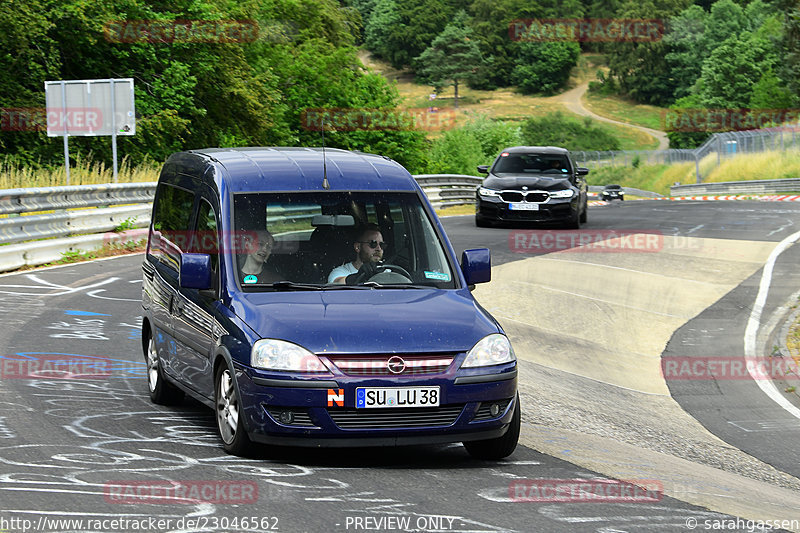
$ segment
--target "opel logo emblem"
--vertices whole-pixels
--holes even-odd
[[[405,371],[406,365],[405,361],[401,357],[397,356],[392,356],[387,363],[387,367],[389,371],[394,374],[399,374]]]
[[[522,190],[527,191],[528,189],[528,187],[526,186],[522,186]]]

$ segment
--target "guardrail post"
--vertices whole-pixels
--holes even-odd
[[[701,183],[701,177],[699,163],[699,155],[696,151],[695,153],[695,157],[696,177],[696,183]]]

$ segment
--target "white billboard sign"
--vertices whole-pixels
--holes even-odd
[[[135,111],[133,78],[123,79],[113,79],[50,81],[45,81],[47,128],[47,135],[51,137],[64,136],[102,136],[135,135]]]

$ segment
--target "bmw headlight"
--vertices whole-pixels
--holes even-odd
[[[464,362],[460,367],[467,368],[489,366],[512,362],[516,360],[515,354],[507,337],[501,334],[490,334],[476,343],[469,352]]]
[[[479,187],[478,189],[478,193],[480,196],[487,197],[500,197],[500,191],[498,191],[490,189],[483,187]]]
[[[270,370],[304,372],[327,372],[328,370],[317,356],[304,348],[292,343],[275,339],[261,339],[254,343],[251,354],[251,366],[262,369]]]
[[[552,198],[571,198],[574,194],[574,189],[562,189],[564,190],[549,191],[549,196]]]

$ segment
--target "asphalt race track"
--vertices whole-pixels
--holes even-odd
[[[659,357],[743,356],[746,330],[762,280],[762,266],[776,245],[800,227],[800,207],[789,203],[628,201],[590,209],[586,231],[627,230],[661,235],[661,248],[640,253],[578,253],[568,250],[515,250],[514,228],[476,228],[471,216],[446,218],[443,222],[457,252],[474,246],[493,249],[494,282],[476,290],[476,296],[507,329],[520,359],[523,426],[520,447],[507,461],[473,461],[460,445],[346,450],[260,448],[254,458],[236,458],[222,452],[211,411],[189,399],[176,408],[150,404],[140,339],[141,255],[0,276],[2,378],[0,385],[0,530],[15,531],[487,531],[687,531],[715,520],[727,531],[749,531],[745,520],[800,519],[799,419],[773,401],[755,381],[665,380],[658,377]],[[514,488],[531,481],[627,479],[663,490],[664,496],[627,501],[520,501]],[[777,260],[760,318],[759,345],[772,341],[800,285],[797,247],[789,247]],[[47,379],[14,369],[66,360],[105,370],[90,378]],[[155,485],[166,488],[155,497],[145,498],[129,488]],[[184,497],[167,490],[171,481],[199,490]],[[782,393],[785,400],[800,408],[797,394]],[[666,245],[695,243],[677,252]],[[642,299],[652,289],[659,301]],[[56,520],[84,520],[70,525]]]

